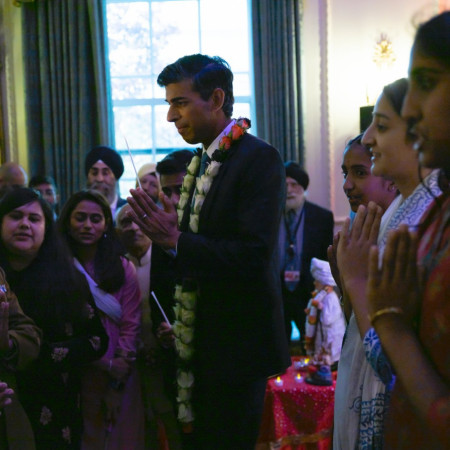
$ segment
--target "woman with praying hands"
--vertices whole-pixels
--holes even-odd
[[[351,227],[349,218],[344,224],[337,242],[337,262],[344,294],[344,307],[348,303],[352,312],[346,332],[338,368],[338,375],[335,396],[335,421],[333,445],[335,449],[361,448],[382,449],[385,419],[389,404],[389,397],[395,378],[383,352],[378,338],[367,317],[368,303],[366,292],[368,273],[368,261],[370,246],[377,245],[383,252],[388,232],[403,223],[415,227],[435,195],[441,193],[437,183],[438,173],[429,169],[419,168],[417,156],[413,148],[414,136],[408,129],[408,124],[401,116],[401,110],[408,86],[407,79],[400,79],[384,88],[374,108],[372,122],[363,135],[362,143],[370,148],[372,155],[372,174],[385,177],[393,181],[400,194],[391,203],[383,215],[381,208],[374,203],[369,203],[368,207],[360,206]]]
[[[378,266],[378,251],[373,247],[370,258],[368,293],[370,318],[397,376],[397,380],[392,395],[391,410],[385,440],[385,449],[450,449],[450,231],[450,127],[450,12],[446,11],[419,26],[413,45],[409,71],[409,88],[403,105],[402,114],[417,136],[414,146],[419,155],[420,164],[425,167],[442,169],[440,180],[443,193],[435,199],[427,212],[421,219],[417,235],[409,233],[407,227],[402,227],[389,235],[380,270]]]

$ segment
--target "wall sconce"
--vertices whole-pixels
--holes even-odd
[[[390,82],[394,81],[391,72],[396,60],[396,56],[394,51],[392,42],[385,33],[381,33],[375,44],[372,57],[372,60],[375,65],[375,69],[370,70],[367,81],[366,90],[366,105],[373,105],[381,92],[384,86]]]
[[[381,34],[380,39],[376,43],[374,51],[373,60],[378,67],[386,66],[387,67],[391,65],[396,61],[396,57],[394,52],[392,43],[385,34]]]

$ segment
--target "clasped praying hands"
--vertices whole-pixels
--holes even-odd
[[[175,207],[171,202],[168,197],[161,193],[160,198],[163,208],[158,207],[154,201],[141,189],[131,189],[129,193],[133,196],[127,198],[128,202],[132,210],[129,214],[131,218],[152,241],[166,250],[175,249],[181,232],[178,229],[178,216]]]
[[[341,281],[345,290],[349,289],[351,284],[358,283],[366,284],[368,275],[368,258],[371,245],[376,245],[382,213],[382,209],[373,202],[369,202],[367,208],[361,205],[358,209],[357,214],[350,228],[350,220],[346,219],[339,235],[337,246],[337,262],[339,269]]]
[[[392,310],[403,311],[406,319],[411,322],[417,315],[421,296],[419,287],[421,271],[418,270],[416,257],[417,247],[417,236],[409,232],[407,225],[401,225],[398,230],[394,230],[389,233],[382,261],[381,267],[379,267],[379,251],[375,247],[371,249],[369,264],[369,274],[367,292],[369,303],[369,313],[372,317],[382,310]]]
[[[344,310],[348,317],[350,310],[350,305],[355,315],[361,337],[365,335],[370,325],[367,316],[367,303],[366,292],[368,273],[368,264],[369,252],[372,245],[376,245],[381,220],[382,212],[381,208],[373,202],[369,202],[367,208],[361,205],[358,209],[357,214],[350,228],[350,219],[346,219],[337,239],[334,240],[333,246],[336,250],[336,256],[343,292],[345,297],[344,302]]]

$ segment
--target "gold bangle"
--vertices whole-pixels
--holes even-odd
[[[404,313],[403,309],[399,307],[385,307],[387,308],[383,308],[368,316],[370,322],[372,326],[373,326],[376,320],[383,315],[390,314],[392,314],[403,315]]]

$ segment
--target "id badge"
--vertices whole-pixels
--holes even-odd
[[[287,282],[298,282],[300,278],[300,271],[290,270],[286,270],[284,273],[284,281]]]

